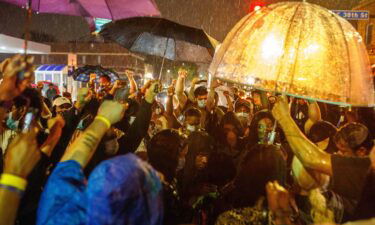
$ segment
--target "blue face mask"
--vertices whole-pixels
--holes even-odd
[[[7,127],[12,130],[17,130],[19,125],[19,121],[14,120],[12,117],[12,113],[11,112],[8,116],[6,123]]]

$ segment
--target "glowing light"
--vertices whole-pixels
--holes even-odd
[[[267,60],[274,61],[283,54],[283,46],[282,41],[278,39],[272,34],[271,34],[263,41],[261,49],[261,54],[264,60]]]
[[[167,73],[170,73],[170,70],[168,68]]]
[[[320,48],[320,46],[318,44],[314,43],[312,44],[311,44],[304,49],[304,53],[307,54],[312,54],[317,52]]]
[[[261,6],[255,6],[254,9],[254,11],[257,11],[261,9]]]
[[[5,46],[1,46],[0,49],[5,50],[6,50],[6,47]]]
[[[250,85],[253,85],[255,82],[255,78],[251,76],[248,76],[246,79],[246,83]]]
[[[146,73],[145,76],[146,79],[153,79],[153,74],[150,73]]]

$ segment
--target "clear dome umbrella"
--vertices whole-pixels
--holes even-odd
[[[212,76],[229,82],[238,83],[242,85],[249,85],[259,89],[284,93],[294,96],[342,105],[365,106],[374,106],[374,87],[368,54],[361,37],[347,21],[326,9],[316,5],[303,2],[283,2],[264,7],[243,18],[230,32],[215,55],[210,67],[210,72]]]

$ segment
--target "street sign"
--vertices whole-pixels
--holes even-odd
[[[370,15],[369,11],[361,10],[332,10],[332,12],[348,20],[369,20],[370,16]]]

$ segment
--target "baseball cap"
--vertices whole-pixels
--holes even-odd
[[[60,106],[66,104],[70,104],[71,106],[71,103],[69,99],[65,97],[60,97],[56,98],[53,102],[53,106]]]

